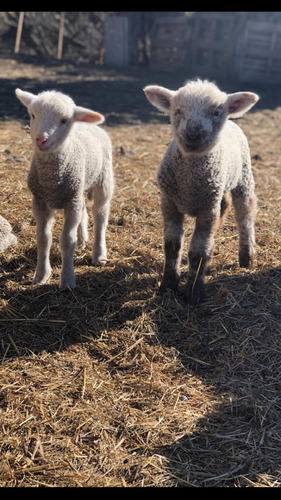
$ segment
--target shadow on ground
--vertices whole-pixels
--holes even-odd
[[[0,68],[0,119],[16,119],[28,121],[28,115],[18,100],[15,96],[15,91],[17,87],[36,93],[49,89],[55,89],[67,93],[79,104],[97,110],[105,115],[107,125],[112,126],[123,124],[135,124],[149,122],[167,122],[167,117],[155,109],[148,102],[143,92],[145,86],[151,84],[158,84],[175,90],[184,84],[187,79],[194,78],[194,75],[188,75],[188,71],[166,72],[155,72],[144,67],[129,67],[122,70],[87,64],[81,65],[74,65],[70,62],[44,61],[40,60],[40,64],[35,58],[23,59],[18,58],[13,60],[13,71],[10,71],[11,64],[9,59],[3,59]],[[250,90],[259,94],[260,100],[254,108],[254,112],[261,109],[273,109],[281,105],[281,95],[278,86],[270,86],[262,87],[261,85],[240,83],[233,81],[216,81],[221,89],[227,92],[234,92],[240,90]]]

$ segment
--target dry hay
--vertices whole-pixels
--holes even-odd
[[[257,252],[256,267],[250,271],[239,268],[237,260],[238,240],[232,211],[217,236],[215,253],[207,280],[208,301],[198,307],[186,306],[179,295],[167,294],[163,297],[156,294],[163,263],[162,228],[157,187],[155,183],[156,171],[170,137],[169,125],[141,124],[108,128],[114,147],[114,162],[117,185],[107,234],[109,261],[105,268],[97,269],[90,267],[90,244],[82,253],[76,252],[75,267],[78,288],[62,292],[58,290],[60,256],[58,244],[61,216],[57,217],[51,256],[54,272],[48,285],[31,287],[30,282],[35,268],[36,256],[35,226],[30,207],[31,196],[26,187],[26,177],[31,151],[28,129],[17,120],[0,122],[1,215],[9,219],[20,242],[0,256],[1,289],[0,338],[1,343],[0,442],[1,449],[0,482],[1,487],[53,486],[68,487],[119,486],[148,487],[281,486],[280,372],[281,368],[280,310],[281,280],[280,268],[281,108],[250,113],[238,122],[250,138],[259,202],[257,221]],[[186,220],[185,254],[194,223]],[[184,279],[186,257],[182,266]]]

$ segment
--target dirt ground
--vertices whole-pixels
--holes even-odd
[[[154,73],[140,67],[121,71],[101,67],[75,66],[68,62],[50,63],[19,59],[0,59],[0,143],[1,215],[7,218],[18,238],[18,244],[0,255],[0,454],[0,487],[280,487],[281,483],[281,230],[281,89],[228,82],[218,82],[225,91],[252,90],[260,95],[260,102],[238,122],[249,138],[258,199],[256,227],[257,255],[254,270],[245,270],[238,267],[238,238],[232,210],[217,235],[214,256],[206,279],[207,301],[196,307],[186,305],[179,294],[157,294],[163,263],[162,224],[156,180],[157,169],[171,137],[168,119],[147,102],[142,89],[153,82],[176,90],[189,76],[182,73]],[[104,127],[112,138],[116,185],[107,234],[108,264],[99,270],[90,265],[91,244],[75,255],[76,290],[60,292],[58,288],[60,266],[59,237],[63,217],[57,213],[51,255],[53,274],[47,285],[31,286],[36,263],[35,223],[31,211],[31,198],[26,182],[32,150],[26,110],[13,94],[16,87],[35,92],[54,87],[71,95],[77,104],[100,111],[106,118]],[[188,245],[194,221],[185,219],[185,247],[182,265],[182,286],[186,272]]]

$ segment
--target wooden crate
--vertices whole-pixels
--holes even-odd
[[[281,83],[281,28],[280,24],[266,22],[248,21],[240,45],[236,58],[238,69],[238,78],[240,82],[244,81],[274,84]]]
[[[201,12],[194,15],[192,34],[190,42],[189,63],[189,72],[196,76],[210,78],[227,78],[229,74],[231,58],[231,54],[233,50],[233,34],[235,30],[235,17],[233,12]]]
[[[187,24],[186,18],[182,16],[159,16],[155,21],[151,36],[151,44],[150,67],[151,70],[164,71],[174,71],[182,67],[184,64],[188,41],[190,34],[190,30]]]

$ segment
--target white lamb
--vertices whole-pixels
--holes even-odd
[[[30,117],[30,133],[35,148],[28,177],[28,186],[33,195],[32,206],[37,228],[37,264],[33,283],[45,283],[49,278],[52,271],[49,258],[52,236],[51,230],[54,219],[54,209],[64,209],[64,223],[60,239],[60,244],[62,255],[62,266],[60,278],[60,288],[75,288],[76,283],[73,265],[73,257],[78,235],[78,244],[83,244],[88,241],[87,210],[84,201],[84,190],[89,200],[93,201],[94,232],[95,236],[93,245],[92,260],[94,265],[103,264],[107,258],[105,235],[114,185],[111,142],[107,133],[96,125],[104,122],[104,117],[99,113],[75,105],[74,101],[68,96],[56,91],[45,91],[37,95],[16,88],[16,96],[27,107]]]
[[[151,85],[144,88],[145,95],[153,105],[170,115],[173,137],[161,164],[158,174],[158,183],[161,194],[161,205],[164,222],[164,238],[165,256],[164,273],[160,289],[162,293],[168,288],[176,291],[179,283],[184,213],[196,218],[195,229],[191,240],[188,254],[189,260],[189,268],[185,295],[188,302],[198,303],[204,296],[204,278],[206,265],[212,256],[215,233],[229,204],[229,193],[231,193],[239,232],[239,266],[250,267],[253,263],[255,239],[254,222],[256,211],[256,200],[248,141],[240,128],[227,118],[236,118],[241,116],[255,104],[259,98],[256,94],[249,92],[240,92],[229,94],[220,91],[213,82],[198,80],[188,82],[176,92],[156,85]]]
[[[17,238],[12,232],[12,228],[10,224],[4,217],[0,215],[0,252],[4,251],[9,247],[16,244],[17,242]]]

